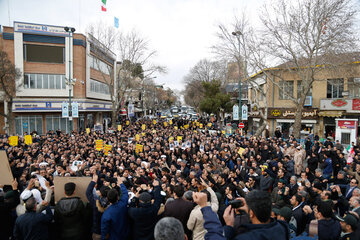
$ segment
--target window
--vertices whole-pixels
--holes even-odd
[[[279,99],[282,100],[291,99],[293,96],[293,88],[294,82],[292,81],[280,81],[279,84]]]
[[[54,131],[59,130],[63,131],[67,133],[69,132],[68,130],[69,123],[68,118],[62,118],[61,115],[47,115],[46,118],[46,131]]]
[[[302,81],[297,81],[297,97],[299,100],[301,92],[303,92],[304,85],[303,87],[302,85]],[[309,90],[309,91],[306,96],[312,96],[312,85]]]
[[[349,78],[348,80],[348,84],[349,98],[359,98],[360,96],[360,78]]]
[[[112,66],[111,66],[103,61],[97,58],[92,55],[90,57],[90,67],[94,69],[102,72],[103,73],[110,75],[112,70]]]
[[[39,89],[65,89],[66,87],[65,81],[65,77],[64,75],[46,74],[25,74],[24,77],[24,88]]]
[[[327,98],[341,98],[344,96],[342,95],[344,84],[344,79],[328,79],[327,82]]]
[[[52,46],[39,45],[25,44],[24,47],[24,57],[25,61],[32,62],[37,62],[56,63],[64,63],[64,47]]]
[[[15,130],[16,134],[21,136],[25,135],[25,133],[29,134],[34,131],[36,131],[39,135],[43,134],[43,128],[42,130],[43,124],[42,116],[38,116],[36,115],[34,116],[16,116],[15,119]]]
[[[90,91],[93,92],[103,94],[107,94],[109,95],[110,93],[108,85],[102,82],[97,81],[92,79],[90,79]]]

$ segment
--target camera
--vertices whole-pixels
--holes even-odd
[[[230,204],[232,208],[235,209],[242,207],[244,205],[243,202],[244,201],[238,200],[233,200],[229,202],[229,206]]]

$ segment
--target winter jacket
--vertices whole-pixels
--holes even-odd
[[[130,218],[133,220],[132,239],[143,240],[154,239],[154,229],[157,222],[157,217],[161,202],[160,186],[156,186],[154,192],[154,200],[155,200],[153,204],[149,203],[143,204],[142,202],[138,208],[134,207],[129,207],[128,211]]]
[[[116,203],[108,207],[103,214],[101,218],[101,240],[107,239],[107,235],[109,235],[109,240],[115,240],[128,239],[129,231],[129,225],[127,217],[127,206],[129,195],[128,197],[128,192],[124,184],[120,185],[121,192],[121,196],[120,200]]]
[[[190,216],[187,222],[187,227],[192,233],[193,240],[203,240],[206,233],[206,231],[204,227],[204,220],[203,215],[201,211],[201,208],[198,204],[191,212]],[[211,197],[210,207],[214,213],[217,213],[219,206],[218,200],[215,193],[211,188],[212,187],[208,187],[207,190],[210,193]]]
[[[332,162],[331,158],[327,158],[324,163],[325,167],[323,171],[324,176],[325,175],[329,175],[328,176],[332,174],[333,170],[332,166]]]
[[[27,212],[18,217],[15,223],[14,232],[14,239],[19,240],[45,240],[49,239],[48,224],[53,220],[53,215],[50,208],[48,206],[46,209],[46,214],[39,213],[33,212]]]
[[[55,208],[54,217],[56,226],[59,231],[57,236],[61,239],[70,239],[72,240],[83,239],[84,235],[84,222],[85,210],[83,202],[81,201],[79,197],[64,197],[56,204]]]

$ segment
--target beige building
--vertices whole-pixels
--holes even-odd
[[[15,115],[15,123],[5,123],[4,118],[0,118],[0,133],[5,133],[5,124],[14,124],[16,134],[21,135],[35,131],[42,135],[51,130],[61,130],[69,133],[69,120],[73,122],[73,130],[83,130],[88,127],[101,126],[111,118],[111,112],[110,91],[105,81],[110,78],[110,71],[115,65],[115,55],[109,51],[103,49],[102,45],[95,39],[76,32],[72,36],[64,30],[64,26],[55,26],[40,24],[14,22],[14,27],[3,26],[0,32],[0,49],[7,52],[10,59],[21,72],[21,78],[17,81],[20,86],[17,90],[12,109]],[[68,103],[69,97],[69,87],[71,91],[72,102],[78,103],[78,117],[74,118],[62,117],[62,108],[64,103]],[[72,86],[68,85],[69,74],[71,79],[76,79],[76,83]],[[2,101],[0,111],[8,112]]]
[[[304,137],[310,134],[321,136],[319,137],[333,136],[335,131],[335,119],[338,118],[360,119],[360,62],[354,62],[350,64],[345,64],[334,69],[329,69],[325,68],[321,70],[315,75],[315,79],[307,96],[303,107],[301,135]],[[260,123],[260,111],[264,111],[264,107],[266,104],[268,108],[267,121],[267,128],[272,136],[276,128],[280,128],[286,138],[292,131],[292,127],[295,117],[296,106],[293,100],[298,98],[299,94],[302,90],[301,79],[295,72],[279,68],[274,68],[262,71],[252,76],[249,80],[254,84],[249,84],[249,100],[250,104],[249,115],[249,130],[255,132]],[[256,88],[261,88],[265,92],[265,96],[261,94]]]

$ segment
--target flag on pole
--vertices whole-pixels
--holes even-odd
[[[101,0],[102,2],[101,10],[105,12],[107,11],[106,6],[106,1],[108,0]]]
[[[115,28],[119,28],[119,19],[116,17],[114,17],[114,26]]]

